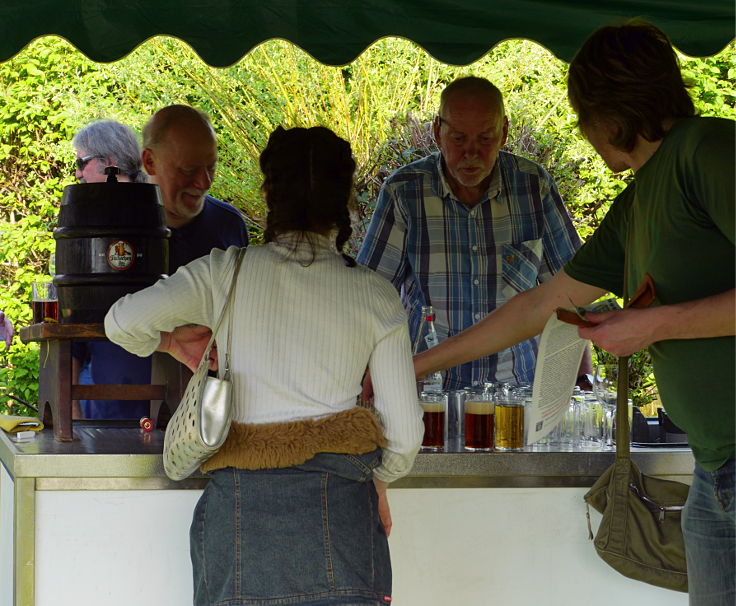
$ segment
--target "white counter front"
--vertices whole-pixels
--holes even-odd
[[[583,493],[613,459],[613,453],[570,452],[556,453],[521,452],[517,453],[420,454],[410,475],[389,490],[394,526],[390,540],[394,578],[393,604],[404,606],[466,606],[547,604],[553,606],[644,604],[650,606],[687,604],[687,595],[649,586],[623,577],[598,558],[588,536]],[[124,605],[179,606],[190,604],[192,587],[188,537],[191,514],[206,479],[197,477],[178,484],[165,478],[161,464],[162,433],[145,434],[135,429],[83,427],[75,428],[76,442],[58,443],[45,431],[31,443],[16,443],[0,433],[0,606],[113,606]],[[689,449],[648,449],[632,453],[644,473],[688,481],[693,463]],[[600,516],[592,510],[594,529]]]

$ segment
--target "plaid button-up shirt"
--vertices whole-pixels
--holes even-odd
[[[580,246],[580,239],[568,215],[553,179],[543,167],[529,160],[501,151],[485,195],[473,207],[462,203],[453,194],[443,174],[441,156],[438,152],[399,169],[388,178],[380,191],[374,213],[357,260],[390,280],[401,294],[408,315],[411,338],[415,342],[421,322],[421,306],[433,305],[435,313],[435,323],[440,341],[469,327],[518,293],[546,280],[569,260]],[[458,389],[486,382],[533,382],[537,343],[533,338],[491,356],[448,370],[445,382],[445,389]]]

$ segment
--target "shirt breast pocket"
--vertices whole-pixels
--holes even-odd
[[[530,289],[536,285],[542,260],[543,244],[541,238],[517,243],[501,244],[501,252],[500,265],[502,269],[502,288],[506,297],[510,298],[519,292]]]

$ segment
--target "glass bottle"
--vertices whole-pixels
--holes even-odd
[[[434,322],[435,318],[432,306],[422,306],[422,322],[420,326],[419,336],[423,335],[427,350],[433,347],[439,343],[437,334]],[[423,382],[423,392],[440,392],[443,388],[443,377],[441,372],[437,371],[427,375]]]

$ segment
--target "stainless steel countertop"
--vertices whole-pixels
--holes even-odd
[[[13,478],[36,478],[36,490],[179,489],[202,488],[206,482],[205,476],[193,477],[182,482],[173,482],[165,476],[162,463],[163,433],[160,429],[147,434],[138,428],[112,423],[74,422],[74,442],[57,442],[49,429],[38,433],[32,441],[17,442],[0,430],[0,460]],[[571,487],[590,486],[614,460],[615,453],[591,451],[542,452],[527,449],[521,452],[499,453],[419,453],[409,475],[393,484],[396,488],[550,487]],[[632,458],[646,474],[688,481],[694,467],[694,459],[689,448],[659,448],[632,448]]]

